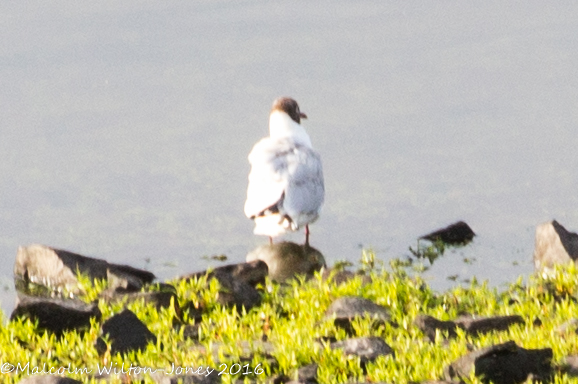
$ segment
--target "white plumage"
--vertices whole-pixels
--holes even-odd
[[[317,219],[324,200],[324,183],[320,155],[312,148],[311,141],[305,130],[300,124],[301,118],[306,118],[305,114],[301,113],[296,102],[289,98],[280,98],[274,101],[269,123],[270,136],[262,139],[255,145],[249,155],[249,161],[251,165],[245,210],[247,216],[255,221],[254,233],[274,237],[282,234],[289,230],[294,231],[304,226],[306,227],[306,244],[308,244],[308,225]]]

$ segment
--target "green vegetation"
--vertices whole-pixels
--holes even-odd
[[[312,363],[319,364],[318,379],[319,383],[374,382],[404,383],[441,379],[446,365],[468,352],[468,346],[476,349],[510,340],[525,348],[553,348],[556,384],[574,381],[563,372],[564,357],[578,353],[578,335],[572,326],[563,331],[560,327],[578,316],[578,270],[573,266],[557,269],[551,278],[532,277],[527,285],[520,279],[501,292],[473,279],[469,287],[458,287],[440,294],[433,292],[417,275],[413,275],[403,263],[393,262],[386,268],[379,266],[371,252],[364,252],[363,268],[372,280],[364,284],[362,277],[358,276],[340,285],[322,279],[320,274],[307,282],[300,278],[285,286],[268,281],[261,289],[263,300],[261,305],[250,310],[222,307],[217,301],[219,287],[216,280],[206,281],[206,277],[187,282],[174,281],[178,299],[183,308],[200,308],[203,312],[196,339],[185,338],[185,324],[191,324],[188,310],[184,310],[182,322],[174,320],[178,317],[173,307],[159,310],[143,301],[110,304],[99,298],[102,322],[126,306],[136,314],[157,337],[157,343],[140,352],[111,356],[109,352],[99,357],[94,347],[101,325],[94,321],[85,333],[69,332],[59,339],[53,335],[39,332],[29,320],[9,322],[4,318],[0,330],[0,363],[5,371],[12,364],[29,365],[30,370],[66,369],[84,371],[68,375],[86,382],[96,382],[87,372],[94,374],[104,366],[128,370],[131,365],[139,369],[164,369],[169,373],[173,367],[210,367],[220,370],[226,366],[227,372],[240,372],[235,375],[222,375],[224,383],[243,379],[261,381],[273,375],[283,374],[293,377],[297,368]],[[342,340],[350,337],[330,319],[324,319],[324,312],[334,299],[346,295],[364,297],[391,310],[392,320],[389,324],[376,324],[370,319],[355,319],[352,324],[357,337],[373,335],[383,338],[395,351],[395,356],[383,356],[361,368],[359,357],[345,356],[341,350],[330,350],[328,340]],[[457,338],[444,340],[444,334],[438,334],[434,343],[430,342],[413,323],[416,315],[427,314],[442,320],[452,320],[465,313],[483,316],[520,314],[526,324],[512,326],[508,331],[496,332],[474,337],[458,330]],[[97,299],[99,292],[106,288],[102,282],[92,284],[85,280],[83,300],[90,301]],[[16,383],[27,374],[0,374],[1,383]],[[136,368],[128,377],[136,381]],[[274,348],[266,351],[264,339]],[[471,383],[481,382],[472,376]]]

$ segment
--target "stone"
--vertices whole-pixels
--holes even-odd
[[[457,331],[457,326],[455,322],[451,321],[445,321],[439,320],[431,316],[427,315],[418,315],[414,321],[414,324],[427,336],[430,341],[434,342],[436,337],[436,331],[447,334],[447,338],[453,338],[457,336],[456,329]]]
[[[522,317],[517,315],[486,317],[477,317],[467,316],[461,317],[453,321],[442,321],[427,315],[419,315],[413,322],[433,343],[437,331],[447,334],[447,338],[453,338],[457,336],[456,330],[459,328],[464,330],[467,333],[474,336],[494,331],[502,331],[506,330],[511,326],[515,324],[523,324],[525,323]]]
[[[151,304],[159,311],[163,308],[170,308],[172,303],[175,312],[180,319],[181,310],[176,293],[167,291],[163,292],[159,291],[143,292],[131,292],[127,293],[115,291],[110,291],[106,290],[99,296],[110,303],[122,302],[123,300],[126,304],[141,300],[142,300],[147,304]]]
[[[255,260],[253,261],[223,266],[215,268],[210,272],[213,274],[228,275],[237,280],[242,281],[254,287],[255,287],[259,284],[264,284],[268,273],[268,268],[266,262],[259,260]],[[179,279],[190,279],[199,278],[207,274],[207,271],[202,271],[183,276]]]
[[[221,304],[229,307],[236,306],[239,308],[244,307],[248,310],[260,304],[261,300],[261,296],[259,292],[255,287],[257,284],[264,283],[268,271],[267,266],[263,261],[255,261],[248,263],[243,263],[225,266],[206,271],[198,272],[181,277],[181,279],[192,279],[201,277],[207,275],[207,284],[212,279],[217,279],[221,287],[217,301]],[[183,304],[183,311],[188,311],[189,317],[200,321],[203,309],[203,305],[201,302],[201,307],[195,307],[191,302]]]
[[[297,371],[297,376],[299,384],[300,383],[306,383],[310,382],[317,383],[317,378],[318,364],[311,364],[304,366],[300,367]]]
[[[475,234],[468,224],[462,221],[460,221],[443,228],[439,229],[426,235],[420,237],[420,239],[424,239],[433,242],[440,241],[445,244],[454,245],[461,245],[469,243],[473,238]]]
[[[374,336],[366,337],[348,339],[330,344],[330,348],[335,349],[342,349],[346,355],[355,355],[360,357],[360,361],[364,364],[368,362],[372,362],[380,356],[393,355],[394,353],[393,349],[382,339]]]
[[[10,317],[11,321],[22,318],[28,318],[33,322],[37,321],[39,330],[51,332],[60,337],[66,331],[76,330],[79,331],[90,327],[91,318],[101,319],[101,313],[98,307],[97,303],[88,304],[76,299],[48,298],[31,296],[19,293],[16,307]]]
[[[179,325],[177,329],[178,332],[182,326],[184,328],[183,333],[183,337],[184,339],[188,339],[196,341],[200,341],[200,331],[199,333],[200,324],[197,323],[193,324],[187,324],[183,326]]]
[[[325,318],[330,318],[335,316],[335,325],[345,329],[350,334],[354,333],[350,322],[356,317],[365,317],[372,318],[379,324],[384,324],[390,320],[390,315],[388,310],[384,307],[364,298],[349,296],[345,296],[337,299],[328,307],[325,313]]]
[[[181,313],[184,315],[186,312],[189,322],[200,323],[202,320],[203,311],[205,310],[204,303],[197,303],[197,307],[193,301],[186,301],[181,308]]]
[[[578,258],[578,234],[571,232],[567,230],[555,220],[541,224],[536,228],[535,239],[535,247],[533,257],[536,272],[537,271],[547,272],[555,265],[559,264],[563,265],[571,262],[575,263]]]
[[[173,308],[175,315],[172,321],[177,324],[183,321],[183,310],[180,305],[175,288],[167,284],[162,284],[165,286],[172,287],[174,290],[138,292],[126,292],[115,290],[113,291],[107,290],[101,293],[100,297],[104,299],[109,303],[116,303],[121,302],[126,306],[130,303],[142,300],[147,305],[152,305],[159,312],[163,309]],[[160,289],[168,289],[163,287]],[[189,314],[193,314],[192,310]]]
[[[118,353],[126,353],[133,350],[144,350],[149,342],[156,343],[157,339],[156,337],[134,313],[126,309],[108,319],[102,326],[102,337],[97,339],[96,348],[99,354],[103,354],[107,348],[106,344],[103,338],[107,336],[110,343],[111,355]]]
[[[270,278],[278,282],[284,282],[298,275],[303,275],[307,277],[312,277],[315,272],[320,270],[326,265],[324,257],[318,250],[307,245],[301,245],[291,242],[282,242],[269,245],[263,245],[258,247],[249,253],[246,258],[247,262],[258,260],[264,261],[267,265]]]
[[[318,384],[317,378],[318,364],[313,363],[308,365],[303,366],[288,375],[282,374],[276,376],[268,379],[264,382],[274,384]]]
[[[19,381],[19,384],[82,384],[82,382],[71,378],[63,377],[52,375],[43,375],[41,376],[32,376]]]
[[[322,277],[324,281],[329,281],[337,285],[340,285],[349,281],[357,277],[361,277],[363,286],[371,283],[371,277],[360,273],[356,273],[346,270],[342,269],[338,270],[328,268],[324,268],[322,273]]]
[[[239,280],[226,273],[217,273],[213,272],[210,276],[218,280],[221,286],[221,288],[219,292],[218,301],[221,305],[229,307],[235,306],[238,308],[244,307],[247,311],[254,307],[259,305],[261,301],[261,295],[256,289],[247,283],[241,280]]]
[[[108,279],[110,274],[119,280],[116,284],[137,292],[145,285],[153,281],[155,277],[152,273],[125,265],[111,264],[104,260],[84,256],[70,252],[41,245],[31,245],[29,246],[22,246],[18,248],[14,269],[15,278],[21,280],[54,288],[64,289],[76,293],[80,292],[76,276],[77,272],[88,275],[92,279]]]
[[[455,320],[456,325],[465,330],[469,334],[474,336],[495,331],[504,331],[513,325],[518,324],[525,324],[524,319],[519,315],[510,315],[506,316],[499,316],[475,318],[470,316],[466,317],[461,317]]]
[[[522,383],[529,379],[548,381],[553,373],[551,362],[553,355],[552,348],[538,349],[525,349],[516,345],[513,340],[502,344],[495,345],[472,352],[458,359],[445,368],[444,372],[446,381],[456,379],[461,380],[468,379],[472,372],[485,383],[504,384],[513,384]]]

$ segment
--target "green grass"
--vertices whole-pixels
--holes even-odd
[[[142,301],[126,304],[157,337],[157,344],[150,344],[145,351],[112,356],[108,352],[99,357],[94,347],[101,325],[94,321],[86,333],[69,332],[59,339],[50,334],[38,332],[29,320],[9,322],[4,318],[0,327],[0,363],[5,370],[8,364],[29,364],[29,369],[65,368],[96,371],[105,366],[145,369],[169,369],[173,366],[225,368],[240,372],[235,375],[222,375],[224,383],[242,379],[264,381],[267,377],[280,374],[292,376],[297,368],[312,363],[319,364],[318,379],[320,383],[375,382],[404,383],[440,379],[446,365],[468,352],[468,345],[479,348],[511,340],[525,348],[552,348],[554,353],[555,383],[576,382],[561,372],[565,355],[578,354],[578,336],[571,327],[565,333],[559,330],[560,326],[578,316],[578,270],[573,266],[557,269],[551,278],[532,277],[526,285],[519,279],[502,292],[474,279],[469,287],[458,287],[442,293],[434,293],[420,277],[410,275],[402,263],[394,262],[387,268],[380,266],[371,252],[365,250],[363,268],[371,277],[371,282],[364,285],[361,276],[340,285],[325,281],[318,276],[308,281],[298,279],[284,286],[268,281],[261,289],[263,300],[261,305],[247,312],[243,308],[223,308],[217,301],[219,286],[215,279],[208,284],[205,277],[187,282],[174,282],[180,304],[190,301],[203,310],[198,341],[183,338],[184,327],[174,327],[175,312],[173,308],[158,310]],[[377,324],[370,319],[357,319],[352,323],[357,336],[380,336],[393,348],[396,356],[384,356],[367,365],[364,373],[357,358],[345,356],[340,350],[331,350],[325,340],[329,338],[340,340],[347,338],[345,331],[335,326],[332,319],[324,319],[324,312],[334,299],[342,296],[361,296],[390,309],[392,317],[389,324]],[[431,343],[413,323],[416,315],[427,314],[442,320],[451,320],[465,313],[485,316],[518,314],[524,318],[526,324],[512,326],[508,331],[496,332],[474,337],[459,331],[458,337],[445,342],[441,334]],[[93,301],[106,286],[102,282],[93,284],[84,279],[84,300]],[[103,321],[124,308],[124,303],[109,304],[100,298],[99,303]],[[0,383],[16,383],[27,374],[0,374]],[[269,356],[259,341],[265,339],[273,345],[273,350]],[[68,375],[89,383],[87,372],[78,372]],[[249,356],[243,352],[243,341],[255,352]],[[189,323],[188,314],[184,312],[184,322]],[[259,374],[242,375],[256,370]]]

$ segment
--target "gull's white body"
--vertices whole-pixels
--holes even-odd
[[[270,116],[270,136],[262,139],[255,145],[249,155],[251,169],[244,214],[255,220],[255,234],[273,237],[283,234],[288,230],[294,231],[316,220],[324,200],[324,185],[321,161],[317,152],[313,150],[310,139],[303,127],[282,111],[273,111]]]

